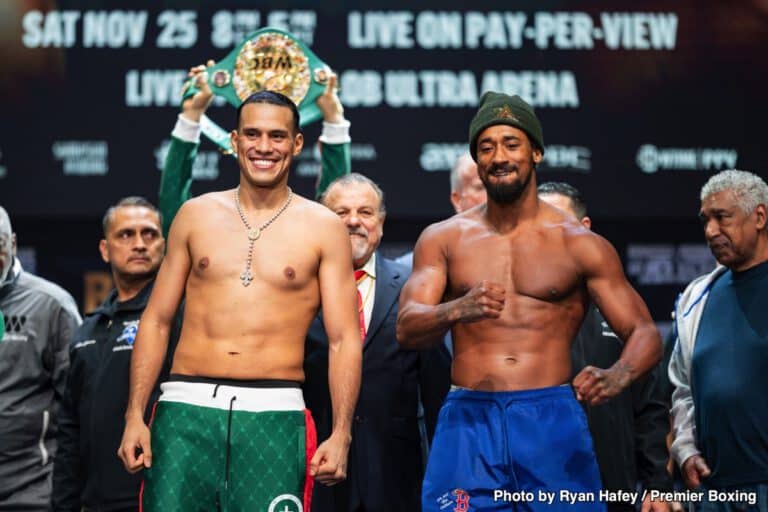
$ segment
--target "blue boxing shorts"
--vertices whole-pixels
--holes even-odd
[[[519,511],[605,511],[605,505],[599,501],[601,480],[585,415],[570,386],[560,386],[539,389],[505,392],[476,391],[458,388],[449,393],[440,412],[422,490],[422,512]]]

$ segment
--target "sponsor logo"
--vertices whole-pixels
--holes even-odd
[[[25,334],[10,333],[6,331],[3,338],[0,341],[7,342],[17,341],[22,342],[29,342],[29,336]]]
[[[116,339],[116,343],[120,344],[121,343],[130,346],[134,343],[139,324],[139,320],[132,320],[123,322],[124,328],[120,336]]]
[[[435,500],[440,511],[441,510],[445,510],[456,505],[451,492],[446,492],[441,495]]]
[[[601,335],[605,337],[611,337],[619,339],[617,335],[612,331],[610,327],[607,323],[606,321],[602,321],[601,324]]]
[[[289,494],[284,494],[276,497],[271,501],[266,512],[303,512],[303,505],[301,500],[296,496]]]
[[[430,142],[422,145],[420,160],[420,165],[423,170],[428,172],[445,171],[450,171],[458,158],[463,154],[468,152],[468,146],[466,142],[450,143],[444,143]]]
[[[79,349],[88,346],[96,344],[96,340],[92,339],[88,340],[86,340],[76,343],[73,347],[73,349]]]
[[[545,154],[538,170],[544,171],[553,170],[583,173],[589,173],[591,170],[591,149],[583,146],[547,145],[545,149]]]
[[[321,156],[320,145],[318,144],[310,151],[302,151],[298,156],[294,158],[294,172],[298,175],[304,177],[312,177],[320,175],[321,171]],[[377,157],[377,151],[374,145],[369,143],[350,143],[349,147],[351,160],[356,162],[363,161],[374,161]]]
[[[100,140],[67,140],[54,142],[52,146],[52,153],[55,160],[62,162],[62,168],[64,176],[99,176],[108,174],[108,145],[106,141]]]
[[[212,151],[199,151],[193,164],[192,173],[192,177],[196,180],[216,180],[219,176],[219,171],[220,153],[214,150]],[[170,140],[165,140],[154,150],[155,161],[157,169],[162,172],[170,144]]]
[[[455,507],[452,512],[465,512],[469,510],[470,498],[469,494],[465,490],[461,489],[455,489],[452,493],[455,498]]]
[[[636,156],[636,164],[644,173],[651,174],[661,171],[671,170],[680,171],[699,171],[716,170],[736,167],[738,156],[737,150],[732,148],[660,148],[650,144],[644,144],[639,149]]]
[[[28,318],[24,315],[12,315],[5,317],[5,331],[4,335],[0,340],[7,342],[16,341],[25,342],[29,341],[30,337],[24,328]]]
[[[6,332],[15,333],[20,333],[24,327],[27,321],[27,317],[24,315],[13,315],[5,317]]]
[[[698,276],[710,272],[715,266],[715,261],[707,246],[703,244],[630,244],[627,248],[627,257],[626,272],[640,285],[685,285]]]
[[[508,105],[504,105],[504,106],[496,109],[496,117],[502,119],[508,119],[518,121],[518,120]]]
[[[545,171],[559,171],[583,173],[591,172],[591,149],[583,146],[553,145],[547,145],[543,159],[538,170]],[[421,147],[420,163],[422,170],[429,172],[435,172],[450,171],[459,157],[463,154],[468,152],[467,142],[444,143],[428,142]]]

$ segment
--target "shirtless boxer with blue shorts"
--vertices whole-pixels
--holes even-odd
[[[537,199],[535,166],[542,160],[544,148],[541,125],[532,108],[519,97],[490,92],[485,94],[469,129],[470,150],[488,195],[488,202],[425,229],[416,245],[413,273],[402,291],[397,330],[400,344],[416,350],[438,342],[449,328],[454,341],[453,384],[439,417],[422,492],[422,511],[605,510],[599,500],[600,480],[585,416],[577,400],[599,405],[623,390],[629,383],[655,365],[662,353],[661,342],[645,304],[626,280],[617,253],[605,239],[587,229],[560,210]],[[582,321],[590,298],[596,303],[613,330],[626,342],[621,358],[609,369],[586,367],[571,382],[570,345]],[[553,501],[540,498],[554,492]]]

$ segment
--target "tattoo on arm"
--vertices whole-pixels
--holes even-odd
[[[615,374],[617,376],[616,380],[624,387],[631,382],[634,368],[627,362],[619,360],[610,368]]]
[[[437,319],[439,324],[450,323],[451,321],[451,311],[447,308],[437,308]]]

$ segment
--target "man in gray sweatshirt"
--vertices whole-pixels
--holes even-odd
[[[68,361],[68,345],[72,334],[81,321],[75,302],[71,295],[57,285],[24,271],[16,255],[16,239],[7,212],[0,206],[0,308],[5,320],[5,332],[0,342],[0,511],[47,511],[49,505],[56,431],[56,411],[64,388]]]

